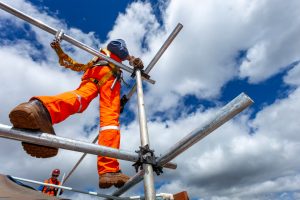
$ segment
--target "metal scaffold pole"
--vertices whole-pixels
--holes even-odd
[[[138,101],[138,109],[139,117],[140,131],[141,147],[150,146],[148,133],[146,116],[144,104],[144,100],[142,84],[141,72],[138,68],[136,71],[137,95]],[[154,185],[154,178],[153,169],[152,165],[148,164],[143,164],[143,169],[145,170],[144,177],[144,183],[145,199],[148,200],[155,200],[156,195]]]
[[[201,126],[190,133],[170,148],[169,149],[166,153],[159,158],[158,158],[157,162],[163,165],[163,164],[168,162],[176,157],[180,154],[182,153],[208,135],[226,122],[245,109],[252,104],[253,104],[253,100],[250,97],[243,93],[242,93],[234,99],[221,109],[211,121],[209,121]]]
[[[0,137],[15,140],[46,146],[65,149],[80,152],[87,153],[95,155],[99,155],[130,161],[135,162],[138,158],[138,154],[134,152],[130,152],[125,150],[120,150],[113,148],[108,147],[89,143],[81,141],[70,139],[49,134],[45,133],[16,129],[6,125],[0,124]],[[172,163],[168,163],[167,167],[172,169],[176,169],[176,164]]]
[[[9,176],[12,178],[19,181],[31,183],[39,185],[42,185],[57,188],[61,190],[61,189],[70,191],[85,194],[95,196],[103,198],[107,198],[115,200],[129,200],[132,198],[127,197],[123,198],[117,197],[111,195],[101,194],[96,192],[90,191],[84,191],[73,188],[60,185],[50,184],[38,181],[31,180],[29,179],[21,178],[13,176]],[[58,193],[59,195],[59,192]]]
[[[156,160],[162,165],[170,160],[174,159],[177,156],[204,138],[228,121],[251,105],[253,102],[253,100],[245,94],[242,93],[222,108],[216,115],[201,126],[193,131],[185,137],[178,142],[165,153],[165,154]],[[115,196],[120,196],[132,187],[139,183],[143,178],[144,170],[142,170],[133,177],[121,188],[111,194]]]
[[[146,74],[150,74],[148,73],[153,69],[154,65],[155,65],[166,50],[178,34],[181,30],[183,27],[183,25],[179,23],[177,25],[169,36],[159,50],[150,62],[146,68],[145,71]],[[132,97],[136,90],[136,84],[135,84],[125,97],[128,99],[129,99]]]
[[[59,31],[55,29],[36,19],[31,17],[32,16],[27,15],[20,11],[0,1],[0,8],[5,11],[37,27],[55,36],[58,32]],[[84,44],[65,34],[61,34],[61,39],[64,40],[93,55],[101,58],[111,63],[132,74],[134,71],[133,69],[119,62],[118,62],[111,58],[88,46]],[[154,85],[155,81],[149,78],[142,78]]]

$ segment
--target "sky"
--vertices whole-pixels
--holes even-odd
[[[150,73],[151,77],[157,81],[155,85],[144,83],[145,102],[151,148],[155,149],[157,155],[162,154],[183,137],[210,119],[227,103],[243,92],[250,96],[256,102],[247,109],[173,160],[179,165],[177,170],[165,169],[163,175],[155,177],[155,185],[157,193],[175,193],[186,190],[191,199],[207,200],[272,199],[300,199],[300,122],[300,50],[300,1],[296,0],[283,1],[277,0],[234,0],[222,1],[218,0],[152,1],[87,1],[13,0],[0,0],[56,29],[63,29],[65,33],[95,49],[105,46],[111,39],[124,38],[131,54],[139,57],[147,65],[177,24],[181,23],[184,27]],[[10,125],[8,114],[17,105],[37,95],[53,95],[76,89],[80,83],[81,74],[60,67],[55,54],[49,45],[55,37],[1,10],[0,11],[0,56],[1,60],[0,87],[0,123]],[[68,173],[82,154],[60,149],[58,156],[47,159],[38,159],[28,156],[22,149],[20,142],[0,138],[0,173],[42,181],[48,178],[53,168],[60,168],[62,172]],[[84,113],[74,115],[54,127],[57,135],[64,137],[90,142],[98,134],[99,106],[95,99]],[[121,149],[135,151],[140,145],[136,95],[134,95],[121,117]],[[99,190],[95,155],[86,158],[65,185],[75,188],[109,194],[116,189]],[[80,62],[88,62],[93,56],[63,41],[62,46],[71,57]],[[131,176],[136,173],[130,162],[121,161],[122,171]],[[143,194],[143,184],[141,183],[127,192],[124,196]],[[97,199],[85,195],[66,192],[65,196],[74,199]],[[124,77],[131,85],[135,82],[128,74]],[[122,86],[123,93],[129,90],[126,86]]]

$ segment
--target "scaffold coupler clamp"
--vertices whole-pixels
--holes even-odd
[[[163,173],[163,167],[158,164],[156,160],[157,158],[156,156],[155,158],[154,150],[151,150],[149,147],[149,145],[145,145],[145,146],[142,147],[141,145],[139,148],[139,150],[135,151],[139,155],[138,160],[131,166],[134,166],[137,173],[139,169],[142,170],[143,168],[143,164],[148,164],[152,165],[154,173],[155,171],[157,175],[159,175]]]
[[[61,29],[57,31],[55,35],[55,41],[59,43],[60,43],[64,34],[64,31]]]
[[[150,79],[150,75],[149,75],[146,73],[145,72],[143,69],[140,69],[135,67],[134,66],[133,71],[131,75],[132,78],[134,78],[136,74],[136,70],[139,69],[141,72],[142,77],[147,78],[145,79]]]

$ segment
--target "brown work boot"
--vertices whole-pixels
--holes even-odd
[[[122,172],[117,172],[113,173],[106,173],[99,176],[99,187],[105,189],[103,188],[108,188],[114,185],[115,187],[119,188],[123,186],[123,185],[131,178],[126,175],[121,173]]]
[[[10,112],[9,117],[12,124],[14,128],[35,130],[55,135],[54,128],[53,130],[51,119],[47,109],[43,105],[39,100],[32,100],[21,104],[16,107]],[[57,148],[48,147],[34,144],[31,144],[26,142],[22,142],[22,146],[27,153],[34,157],[41,158],[46,158],[55,156],[58,152]]]

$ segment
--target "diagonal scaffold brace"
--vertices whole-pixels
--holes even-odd
[[[183,138],[170,148],[167,152],[157,159],[157,162],[162,165],[168,162],[176,157],[207,136],[225,123],[244,110],[252,104],[253,104],[253,100],[248,96],[244,93],[242,93],[239,95],[221,109],[216,115],[201,126],[190,133]],[[127,182],[126,182],[124,186],[112,193],[112,196],[120,196],[128,190],[143,180],[146,172],[146,170],[141,170]]]
[[[134,73],[134,69],[116,61],[100,52],[75,39],[70,36],[66,34],[61,34],[60,37],[61,40],[64,40],[77,47],[93,55],[101,58],[128,72],[132,75]],[[34,18],[28,15],[27,15],[20,11],[0,1],[0,9],[1,9],[37,27],[57,37],[58,34],[62,33],[61,30],[57,30]],[[152,84],[155,84],[155,81],[149,78],[151,77],[145,73],[143,73],[143,79]]]

